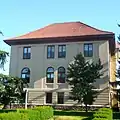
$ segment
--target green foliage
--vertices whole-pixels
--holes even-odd
[[[41,115],[39,116],[41,116],[41,120],[44,120],[49,119],[53,117],[53,108],[48,106],[43,106],[39,107],[35,107],[33,110],[35,110],[39,111]]]
[[[112,120],[113,116],[112,115],[112,110],[109,108],[102,108],[100,109],[96,112],[93,114],[93,120],[101,120],[99,119],[104,120]]]
[[[26,110],[24,109],[20,109],[16,111],[19,113],[27,114],[28,115],[28,119],[31,120],[42,120],[41,117],[41,115],[39,111],[30,109]],[[44,119],[43,118],[43,120],[44,120]]]
[[[22,109],[18,109],[17,112],[19,113],[23,113],[28,114],[28,116],[29,120],[47,120],[51,118],[53,118],[53,111],[52,107],[47,106],[43,106],[41,107],[36,107],[32,109],[26,109],[28,110]]]
[[[66,111],[54,110],[54,115],[57,116],[84,116],[84,117],[88,116],[92,116],[93,114],[93,112],[89,112],[85,113],[87,112],[75,111]]]
[[[26,84],[24,80],[19,78],[6,75],[0,74],[0,103],[4,104],[4,109],[10,102],[11,100],[12,102],[16,100],[19,100],[21,98],[22,100],[23,88],[26,87],[27,87],[27,82]]]
[[[17,113],[13,113],[15,112],[11,113],[13,112],[9,113],[4,113],[0,114],[0,120],[28,120],[27,114]]]
[[[71,96],[70,98],[76,101],[77,99],[78,103],[84,103],[86,106],[87,109],[87,104],[89,104],[89,105],[93,103],[95,96],[96,98],[97,92],[93,90],[96,88],[92,84],[97,81],[95,80],[99,78],[103,75],[100,72],[100,70],[104,67],[101,64],[100,60],[98,60],[98,63],[93,63],[95,62],[90,63],[90,62],[85,60],[85,59],[82,55],[81,53],[77,55],[74,58],[74,62],[70,64],[69,65],[67,75],[67,81],[71,86],[72,90],[71,91]]]
[[[5,64],[7,60],[6,59],[8,55],[9,57],[9,53],[5,51],[0,50],[0,68],[3,68],[4,70],[4,64]],[[3,34],[0,30],[0,34],[3,35]]]
[[[10,109],[9,111],[5,110],[1,110],[1,111],[6,112],[8,113],[3,113],[1,112],[0,116],[0,120],[47,120],[53,118],[53,109],[51,107],[47,106],[42,106],[44,107],[37,107],[33,109],[26,109],[28,110],[24,109],[19,109],[16,111],[12,112],[12,109],[10,113]]]
[[[16,112],[18,110],[12,109],[1,109],[0,112],[0,114],[3,113]]]
[[[8,55],[9,57],[9,53],[4,51],[0,50],[0,68],[3,68],[4,70],[4,64],[6,63],[6,59]]]
[[[120,112],[113,112],[113,119],[119,120],[120,118]]]

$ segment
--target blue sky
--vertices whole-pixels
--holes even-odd
[[[117,23],[120,23],[120,0],[58,0],[18,0],[20,1],[14,0],[1,0],[0,3],[0,29],[4,34],[4,36],[0,36],[0,49],[2,48],[3,49],[9,52],[10,52],[10,47],[3,42],[1,41],[4,39],[20,35],[34,30],[45,26],[52,23],[64,22],[75,21],[80,21],[97,28],[114,32],[117,36],[120,32],[120,28],[118,28]],[[0,72],[7,74],[8,74],[9,70],[9,59],[8,57],[8,61],[5,67],[5,71],[0,70]]]

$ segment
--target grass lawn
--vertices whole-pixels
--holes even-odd
[[[82,120],[86,118],[87,117],[79,116],[56,116],[55,115],[54,120]]]
[[[54,110],[54,120],[90,120],[89,117],[91,117],[93,113],[94,112],[88,112],[88,113],[81,111],[66,111],[62,110],[64,111],[60,110]]]

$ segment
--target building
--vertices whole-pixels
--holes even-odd
[[[116,70],[120,70],[120,44],[117,40],[116,45]],[[120,81],[120,78],[117,78],[116,76],[116,81]],[[117,84],[117,89],[120,89],[120,86],[118,85]]]
[[[81,52],[87,60],[97,62],[100,57],[104,69],[100,72],[104,73],[102,77],[96,81],[95,85],[100,93],[94,103],[94,105],[108,105],[113,102],[110,99],[109,85],[109,81],[114,82],[115,80],[114,69],[115,71],[115,62],[114,58],[115,54],[115,38],[114,33],[100,30],[80,22],[67,22],[65,23],[58,23],[49,25],[45,27],[29,33],[24,35],[9,39],[3,41],[11,46],[10,72],[10,75],[19,77],[26,78],[29,84],[29,88],[27,90],[27,94],[28,98],[27,100],[28,104],[45,105],[53,104],[60,105],[76,105],[77,103],[69,99],[70,91],[70,86],[66,83],[65,78],[65,74],[67,70],[69,63],[73,61],[73,57],[77,54]]]

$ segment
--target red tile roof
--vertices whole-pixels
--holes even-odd
[[[16,37],[9,39],[6,40],[18,40],[38,38],[54,38],[72,36],[79,36],[94,35],[99,35],[110,34],[114,34],[114,33],[106,31],[103,31],[90,26],[80,22],[67,22],[63,23],[57,23],[49,25],[45,27],[32,32],[30,32],[24,35]]]

